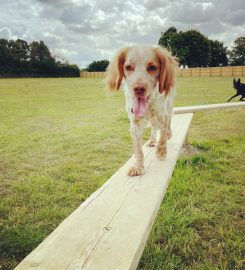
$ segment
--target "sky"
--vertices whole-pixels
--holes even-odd
[[[210,38],[224,42],[225,46],[230,48],[235,39],[241,36],[245,36],[245,0],[166,0],[51,0],[0,0],[0,38],[15,39],[20,38],[29,42],[42,40],[47,44],[52,54],[58,58],[66,60],[83,68],[95,60],[111,59],[116,51],[122,47],[137,44],[157,44],[161,33],[165,31],[172,26],[176,27],[179,31],[194,29],[198,30]]]

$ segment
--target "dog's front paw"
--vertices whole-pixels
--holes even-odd
[[[159,160],[164,160],[166,156],[167,152],[167,150],[166,146],[162,145],[158,145],[156,151],[156,155]]]
[[[142,167],[131,167],[128,172],[128,175],[131,176],[136,176],[143,175],[144,173],[144,168]]]

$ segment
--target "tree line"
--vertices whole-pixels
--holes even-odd
[[[46,44],[42,41],[34,41],[29,44],[25,41],[21,39],[14,40],[0,39],[0,77],[80,77],[80,71],[77,65],[69,64],[68,62],[64,63],[55,59],[51,54]]]
[[[186,67],[212,67],[232,65],[234,66],[245,65],[245,37],[239,37],[234,41],[234,45],[230,51],[224,45],[224,43],[217,40],[211,40],[197,30],[179,31],[174,27],[170,27],[167,31],[161,33],[158,44],[169,49],[173,54],[178,57],[181,66]],[[77,65],[70,64],[59,61],[52,56],[46,44],[42,41],[34,41],[29,44],[25,41],[21,39],[13,40],[0,39],[0,77],[80,77],[80,71]],[[83,69],[85,71],[105,71],[109,63],[107,59],[90,63],[87,68]]]
[[[179,31],[179,33],[175,27],[171,27],[166,31],[161,33],[159,40],[158,45],[168,48],[172,53],[174,55],[178,57],[181,66],[190,68],[197,67],[210,67],[229,66],[227,65],[236,66],[241,66],[245,65],[245,37],[241,37],[237,38],[234,42],[234,46],[229,51],[224,45],[224,43],[217,40],[213,40],[209,39],[204,35],[197,30]],[[88,65],[88,67],[84,70],[89,71],[105,71],[109,62],[108,60],[103,60],[101,61],[95,61]]]
[[[159,41],[159,45],[163,46],[169,49],[175,55],[179,58],[180,65],[184,66],[193,67],[214,67],[232,65],[237,66],[241,65],[245,65],[245,37],[241,37],[235,40],[233,49],[229,50],[224,45],[224,43],[217,40],[213,40],[209,39],[198,31],[196,30],[189,30],[184,32],[180,31],[178,32],[175,27],[170,27],[167,31],[161,34]]]

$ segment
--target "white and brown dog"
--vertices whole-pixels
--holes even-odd
[[[119,90],[121,83],[124,82],[124,90],[126,101],[126,108],[130,121],[130,131],[135,151],[135,156],[136,160],[134,166],[127,172],[131,176],[137,176],[144,173],[144,157],[142,149],[142,123],[144,119],[148,120],[152,126],[150,141],[149,139],[148,146],[152,147],[156,145],[156,154],[159,160],[163,160],[167,153],[167,140],[171,138],[172,134],[171,129],[171,119],[173,108],[173,101],[175,89],[175,80],[177,67],[178,65],[175,57],[168,51],[162,47],[141,46],[124,47],[118,52],[110,63],[107,71],[106,82],[108,89],[115,91]],[[157,129],[160,131],[160,139],[156,142]]]

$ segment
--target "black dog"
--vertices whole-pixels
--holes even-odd
[[[243,83],[241,83],[240,78],[236,81],[234,77],[233,84],[233,88],[237,90],[237,93],[229,99],[227,100],[228,102],[235,97],[240,96],[241,96],[240,101],[244,101],[245,95],[245,84]]]

